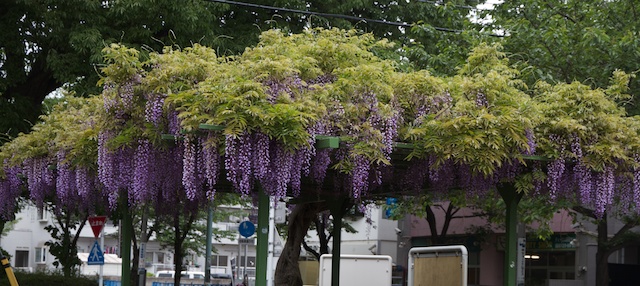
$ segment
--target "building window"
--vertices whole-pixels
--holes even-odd
[[[145,261],[145,267],[148,267],[152,265],[153,263],[154,256],[154,252],[146,252],[145,255],[144,259]]]
[[[16,267],[28,267],[29,265],[29,251],[21,250],[16,250],[15,254],[14,265]]]
[[[247,267],[255,267],[256,258],[252,256],[248,256],[246,260],[247,262]],[[243,267],[245,266],[245,259],[246,258],[242,257],[240,259],[240,266]]]
[[[211,266],[217,266],[224,267],[228,266],[228,256],[224,255],[212,255],[211,262]]]
[[[548,279],[552,279],[575,280],[575,251],[542,251],[528,250],[525,256],[526,273],[525,274],[526,285],[539,286],[545,286]]]
[[[46,249],[38,247],[36,247],[35,250],[35,262],[38,263],[45,263],[46,261]]]
[[[479,285],[480,283],[480,252],[473,251],[468,253],[468,274],[467,272],[468,285]]]
[[[36,219],[39,221],[48,221],[48,213],[44,207],[39,207],[37,208]]]
[[[159,263],[164,264],[165,262],[165,256],[164,252],[156,252],[155,255],[156,255],[156,259],[157,263]]]

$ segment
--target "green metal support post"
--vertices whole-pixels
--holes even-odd
[[[506,228],[505,232],[506,236],[505,241],[505,247],[503,282],[503,286],[516,286],[516,273],[517,267],[516,263],[517,259],[517,239],[518,209],[518,205],[524,194],[517,192],[514,186],[510,184],[504,184],[499,186],[498,185],[498,190],[506,206]]]
[[[333,202],[329,205],[331,213],[333,217],[333,232],[332,263],[331,282],[331,286],[339,286],[340,282],[340,264],[341,260],[340,256],[341,252],[341,243],[342,221],[345,212],[344,207],[345,199],[341,199]]]
[[[121,197],[122,218],[121,223],[121,249],[122,267],[121,286],[131,286],[131,229],[132,222],[131,215],[128,210],[128,195],[126,191],[124,191]]]
[[[269,196],[264,191],[260,190],[259,192],[258,211],[258,219],[256,264],[256,286],[267,286],[267,267],[268,249],[269,219]]]
[[[206,244],[205,256],[206,254],[205,261],[205,277],[204,279],[205,285],[210,285],[211,279],[211,275],[210,277],[211,272],[212,238],[212,233],[213,225],[212,227],[213,215],[213,208],[210,204],[208,207],[207,223]]]

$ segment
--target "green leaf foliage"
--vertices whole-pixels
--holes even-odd
[[[42,122],[34,126],[32,132],[28,134],[23,134],[0,148],[0,160],[8,160],[9,165],[17,165],[30,158],[54,157],[58,151],[65,151],[66,159],[74,166],[82,166],[97,170],[97,135],[99,124],[96,119],[100,103],[98,98],[87,99],[74,97],[70,95],[53,107],[50,113],[42,116]]]
[[[592,87],[606,89],[609,84],[609,78],[617,69],[629,73],[636,73],[640,67],[638,63],[640,39],[637,33],[639,26],[636,1],[603,1],[591,0],[549,1],[525,0],[523,1],[504,1],[492,11],[486,11],[492,18],[491,29],[504,31],[508,36],[503,38],[501,42],[513,61],[523,73],[523,78],[531,87],[536,82],[541,80],[551,83],[579,81]],[[625,106],[631,114],[638,114],[637,98]],[[636,80],[629,83],[631,94],[639,94],[640,82]]]
[[[406,139],[416,143],[416,148],[411,156],[423,157],[427,154],[437,154],[436,166],[448,160],[469,165],[475,173],[489,175],[506,162],[515,159],[522,160],[521,155],[529,149],[525,131],[533,129],[537,107],[535,102],[530,99],[528,95],[519,89],[523,84],[515,78],[517,72],[509,67],[499,46],[480,45],[470,54],[468,63],[462,67],[458,76],[447,79],[447,91],[451,96],[446,112],[435,111],[421,122],[415,126],[405,135]]]
[[[608,90],[594,89],[578,82],[567,84],[559,84],[552,86],[542,83],[538,85],[536,99],[540,102],[541,116],[541,123],[536,127],[538,136],[538,144],[548,157],[552,158],[563,157],[575,158],[576,154],[571,153],[571,145],[574,140],[578,140],[584,153],[582,161],[593,170],[601,171],[605,166],[623,164],[633,165],[633,158],[629,158],[638,151],[638,123],[636,117],[627,117],[624,109],[613,100],[622,96],[618,91],[625,89],[621,86],[613,85]],[[561,135],[561,141],[550,139],[551,134]],[[567,153],[562,155],[562,150]]]

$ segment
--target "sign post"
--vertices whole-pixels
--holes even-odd
[[[104,284],[103,276],[104,254],[102,250],[104,247],[104,235],[102,235],[107,216],[95,216],[93,217],[89,217],[88,220],[94,234],[96,240],[89,254],[87,261],[87,265],[100,265],[99,274],[99,286],[103,286]],[[98,239],[100,236],[100,244],[98,244]]]
[[[241,236],[245,237],[244,241],[242,241],[242,238],[239,238],[239,245],[245,244],[244,245],[244,256],[243,279],[244,283],[248,283],[248,277],[246,273],[247,263],[248,263],[247,258],[247,252],[248,244],[253,242],[253,240],[249,241],[245,238],[248,238],[252,236],[255,232],[255,225],[250,221],[245,221],[241,222],[238,229]]]

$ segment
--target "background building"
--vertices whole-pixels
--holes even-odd
[[[524,278],[527,286],[595,286],[595,278],[597,242],[596,226],[579,217],[576,224],[568,211],[563,210],[555,213],[550,225],[553,233],[548,240],[541,240],[531,233],[526,235]],[[464,209],[457,215],[465,217],[451,220],[445,244],[461,244],[466,246],[469,252],[469,260],[468,285],[498,286],[503,284],[504,243],[505,239],[504,228],[495,225],[483,232],[476,232],[478,226],[487,226],[487,221],[480,217],[473,217],[473,209]],[[403,234],[398,243],[398,260],[406,267],[406,256],[411,247],[431,246],[431,232],[426,219],[408,215],[398,223]],[[634,245],[616,252],[609,257],[609,267],[615,271],[611,276],[635,273],[640,270],[639,249]],[[609,217],[609,232],[614,233],[624,225],[619,221]],[[443,228],[444,213],[435,209],[438,232]]]

